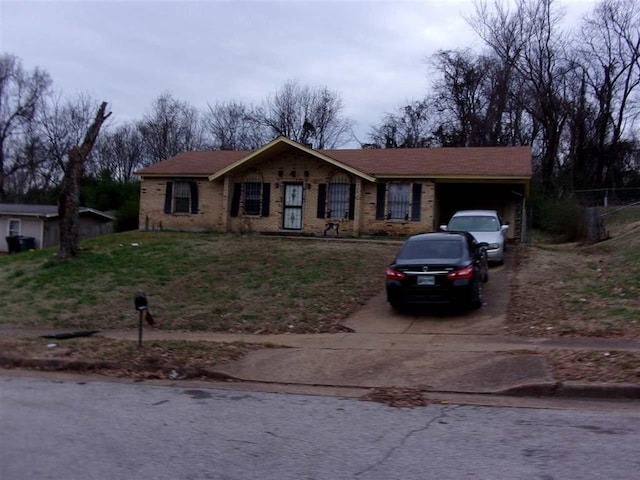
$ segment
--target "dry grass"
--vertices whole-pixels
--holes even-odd
[[[608,351],[578,351],[565,350],[548,352],[545,356],[550,366],[553,370],[555,378],[562,381],[574,381],[604,383],[627,383],[636,384],[640,383],[640,353]]]
[[[633,211],[632,221],[608,222],[611,238],[596,245],[590,245],[537,243],[530,247],[522,246],[517,249],[512,292],[507,328],[510,333],[525,336],[640,337],[640,221],[633,220],[640,217],[640,209]]]
[[[133,307],[133,296],[138,289],[147,293],[152,313],[163,330],[176,330],[269,333],[331,332],[340,329],[339,322],[383,288],[384,268],[392,259],[398,247],[397,242],[354,242],[335,240],[205,234],[132,232],[88,241],[83,244],[85,251],[78,259],[61,263],[52,259],[52,251],[38,251],[0,258],[0,294],[4,300],[0,306],[0,323],[10,325],[86,329],[132,328],[136,325],[137,315]]]

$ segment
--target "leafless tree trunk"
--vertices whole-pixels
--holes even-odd
[[[93,122],[89,127],[82,144],[71,148],[68,155],[68,163],[65,173],[58,207],[60,226],[60,246],[58,256],[59,260],[78,256],[80,252],[79,197],[79,183],[83,172],[84,164],[92,149],[97,139],[100,129],[112,112],[105,114],[107,103],[103,102],[100,106]]]

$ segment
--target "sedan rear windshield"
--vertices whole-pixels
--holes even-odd
[[[498,231],[500,227],[495,217],[489,216],[463,216],[452,218],[448,226],[448,230],[459,231],[464,231],[487,232]]]
[[[407,242],[397,257],[404,260],[411,259],[428,258],[432,259],[441,258],[461,258],[463,251],[461,242],[457,240],[419,240]]]

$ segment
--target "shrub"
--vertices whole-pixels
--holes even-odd
[[[554,199],[546,197],[532,197],[529,207],[532,213],[533,223],[533,227],[539,229],[548,233],[558,241],[579,241],[586,238],[587,228],[583,207],[578,202],[573,199]]]

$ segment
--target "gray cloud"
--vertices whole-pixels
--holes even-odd
[[[201,109],[218,101],[237,100],[257,104],[290,78],[312,86],[325,86],[340,93],[344,101],[346,114],[357,122],[356,133],[363,141],[370,125],[406,101],[422,97],[429,88],[425,59],[439,49],[473,46],[480,44],[462,17],[473,10],[472,0],[376,1],[184,1],[18,2],[2,0],[0,4],[0,51],[20,56],[27,68],[42,67],[52,75],[56,87],[70,97],[84,91],[99,101],[108,101],[116,119],[127,120],[140,118],[159,94],[167,91]],[[595,2],[589,0],[566,1],[562,4],[589,6]]]

